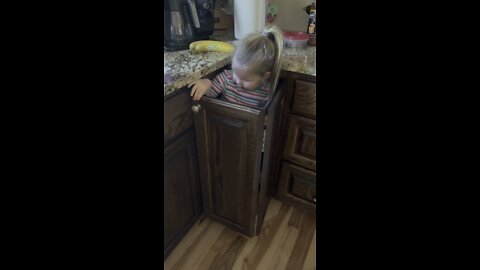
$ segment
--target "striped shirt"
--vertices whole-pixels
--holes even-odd
[[[252,107],[260,108],[266,105],[269,93],[269,86],[260,86],[253,90],[248,90],[236,84],[233,78],[233,72],[230,70],[226,70],[216,76],[212,81],[212,87],[206,95],[210,97],[217,97],[221,94],[223,94],[223,98],[227,101],[237,104]]]

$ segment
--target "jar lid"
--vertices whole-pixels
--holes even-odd
[[[309,38],[308,34],[307,34],[304,32],[284,32],[284,37],[289,39],[290,40],[308,40]]]

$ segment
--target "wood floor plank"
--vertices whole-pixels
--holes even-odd
[[[230,230],[233,237],[233,239],[228,246],[224,247],[221,251],[221,255],[216,257],[214,261],[211,264],[210,270],[231,270],[236,259],[241,252],[243,248],[248,240],[247,238],[243,236],[236,232],[227,228],[229,230]]]
[[[245,246],[242,251],[237,258],[232,268],[232,270],[240,270],[244,269],[244,259],[253,249],[257,244],[259,237],[257,236],[249,239],[245,245]],[[270,222],[270,220],[278,214],[280,210],[283,203],[277,200],[272,198],[273,199],[270,199],[264,219],[264,223]],[[265,226],[264,224],[261,229],[264,230]]]
[[[295,245],[288,261],[286,269],[302,269],[305,262],[305,259],[312,240],[313,239],[313,235],[315,231],[316,223],[315,217],[309,214],[302,213],[302,217],[298,237],[295,243]]]
[[[235,231],[207,218],[200,224],[195,224],[164,262],[164,269],[187,270],[252,270],[256,269],[295,270],[305,269],[309,270],[316,269],[315,254],[316,221],[314,216],[309,215],[302,211],[272,199],[269,203],[262,228],[259,236],[248,238]]]
[[[280,210],[281,206],[282,206],[282,202],[272,198],[273,199],[270,199],[266,212],[264,219],[264,222],[269,220],[272,217],[277,215]]]
[[[249,239],[242,250],[238,257],[236,259],[232,268],[232,270],[242,270],[243,268],[243,261],[246,255],[250,253],[257,244],[258,240],[259,237],[257,236]]]
[[[271,243],[271,247],[266,251],[264,256],[257,268],[260,269],[279,269],[277,270],[285,269],[290,254],[297,238],[298,232],[299,230],[288,225],[290,219],[294,211],[291,207],[287,214],[281,222],[280,226],[272,242]],[[282,251],[286,254],[286,258],[280,258]]]
[[[239,234],[230,229],[226,227],[222,232],[209,250],[205,257],[204,257],[202,261],[197,267],[198,270],[206,270],[210,269],[213,263],[217,258],[222,257],[225,252],[237,237]]]
[[[315,231],[312,240],[312,242],[309,249],[306,257],[305,262],[303,269],[304,270],[315,270],[316,268],[316,229]]]
[[[208,219],[204,218],[197,222],[196,222],[182,240],[175,248],[167,258],[164,262],[164,269],[181,269],[189,253],[194,246],[196,246],[201,239],[201,237],[208,229],[212,221]]]
[[[204,238],[204,242],[200,243],[203,245],[198,245],[191,257],[193,258],[186,264],[184,268],[185,270],[196,269],[203,260],[222,232],[226,227],[222,224],[216,222],[212,222],[212,229],[205,234]]]
[[[179,270],[186,269],[184,270],[196,269],[198,265],[199,265],[215,242],[225,227],[225,226],[219,223],[212,221],[209,226],[207,231],[201,235],[199,235],[199,241],[192,245],[192,248],[186,253],[186,257],[184,262],[181,267],[176,267],[176,264],[171,270]]]
[[[271,247],[271,244],[283,220],[287,214],[290,209],[291,208],[283,203],[278,214],[266,222],[263,223],[262,230],[258,237],[258,240],[255,246],[250,253],[246,255],[243,261],[242,269],[248,270],[259,269],[257,268],[268,249]]]

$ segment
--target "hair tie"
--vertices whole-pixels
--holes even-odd
[[[263,31],[262,34],[263,36],[268,37],[269,32],[265,31]]]

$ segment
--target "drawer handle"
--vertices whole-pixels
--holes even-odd
[[[315,197],[314,195],[313,200],[316,204],[316,196]]]
[[[194,113],[198,113],[200,111],[201,107],[200,105],[194,105],[192,106],[192,110]]]

